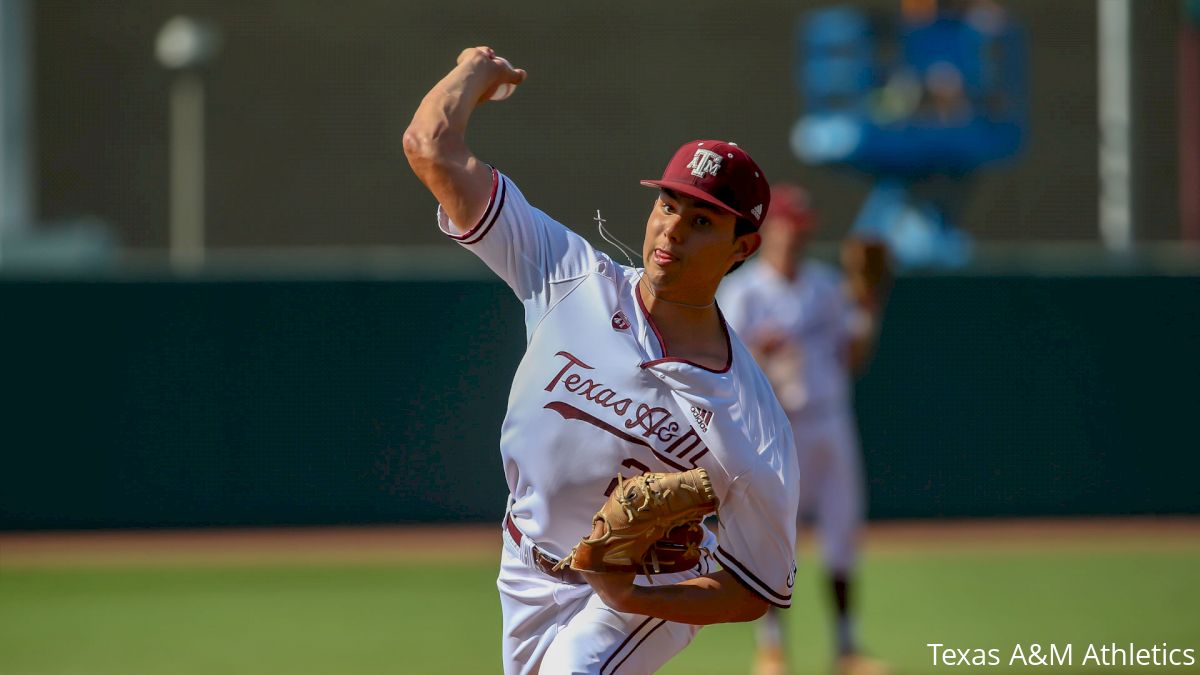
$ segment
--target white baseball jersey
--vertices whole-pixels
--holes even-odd
[[[718,295],[727,319],[736,332],[752,345],[769,335],[781,336],[784,341],[775,364],[765,365],[783,407],[792,415],[803,412],[832,414],[851,409],[852,385],[847,358],[852,324],[855,319],[853,304],[844,296],[839,273],[820,261],[807,260],[801,265],[794,279],[787,279],[762,260],[756,260],[731,276],[723,284]]]
[[[438,208],[441,230],[477,255],[510,286],[524,306],[528,346],[513,381],[499,443],[514,521],[523,534],[551,556],[562,557],[591,529],[592,517],[614,486],[617,472],[631,476],[646,471],[679,471],[698,466],[707,469],[720,504],[715,559],[754,593],[776,606],[790,607],[795,568],[794,553],[797,468],[789,424],[766,379],[736,335],[728,329],[730,361],[717,371],[672,356],[636,293],[640,270],[620,265],[573,232],[530,205],[510,179],[493,170],[493,192],[483,218],[468,231],[458,227]]]

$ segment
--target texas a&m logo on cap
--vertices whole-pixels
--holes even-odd
[[[721,155],[710,150],[702,149],[697,149],[691,161],[684,167],[691,170],[692,175],[698,177],[702,177],[707,174],[715,177],[720,169],[722,159]]]
[[[751,157],[735,143],[715,140],[700,140],[686,143],[677,150],[663,171],[661,179],[640,181],[643,185],[671,191],[685,197],[704,202],[720,210],[750,221],[756,227],[760,225],[770,203],[770,191],[768,182],[761,170]]]

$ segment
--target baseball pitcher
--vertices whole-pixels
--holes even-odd
[[[482,103],[507,96],[527,75],[486,47],[464,49],[452,70],[424,97],[403,139],[410,167],[440,202],[436,220],[444,233],[483,260],[512,290],[524,307],[527,349],[516,371],[498,447],[510,496],[502,527],[503,545],[498,583],[503,619],[502,656],[505,673],[650,673],[686,646],[704,624],[757,620],[769,606],[788,607],[792,601],[798,477],[790,426],[763,373],[721,315],[713,297],[723,276],[760,246],[758,230],[771,198],[766,177],[746,152],[733,143],[707,140],[688,142],[671,158],[661,178],[642,182],[656,191],[645,229],[642,268],[621,265],[527,201],[513,179],[473,155],[464,139],[470,116]],[[715,533],[700,523],[713,510],[720,515]],[[663,89],[664,104],[678,103],[683,93]]]

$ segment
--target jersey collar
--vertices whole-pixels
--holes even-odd
[[[713,369],[683,358],[670,356],[667,342],[658,328],[645,305],[637,288],[637,276],[633,276],[630,285],[631,290],[645,323],[651,330],[658,345],[661,357],[643,361],[639,366],[644,369],[657,367],[666,364],[680,364],[712,373],[719,374],[729,373],[733,363],[733,349],[730,337],[730,329],[719,306],[716,307],[725,339],[727,359],[723,367],[719,369]]]

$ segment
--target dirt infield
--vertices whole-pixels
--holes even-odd
[[[418,562],[491,559],[497,555],[501,542],[499,528],[489,525],[401,526],[168,530],[134,530],[66,532],[0,532],[0,567],[121,565],[202,564]],[[1200,518],[1194,517],[1010,520],[898,521],[870,524],[866,536],[868,552],[886,554],[920,551],[992,551],[1020,547],[1117,549],[1197,547],[1200,543]]]

